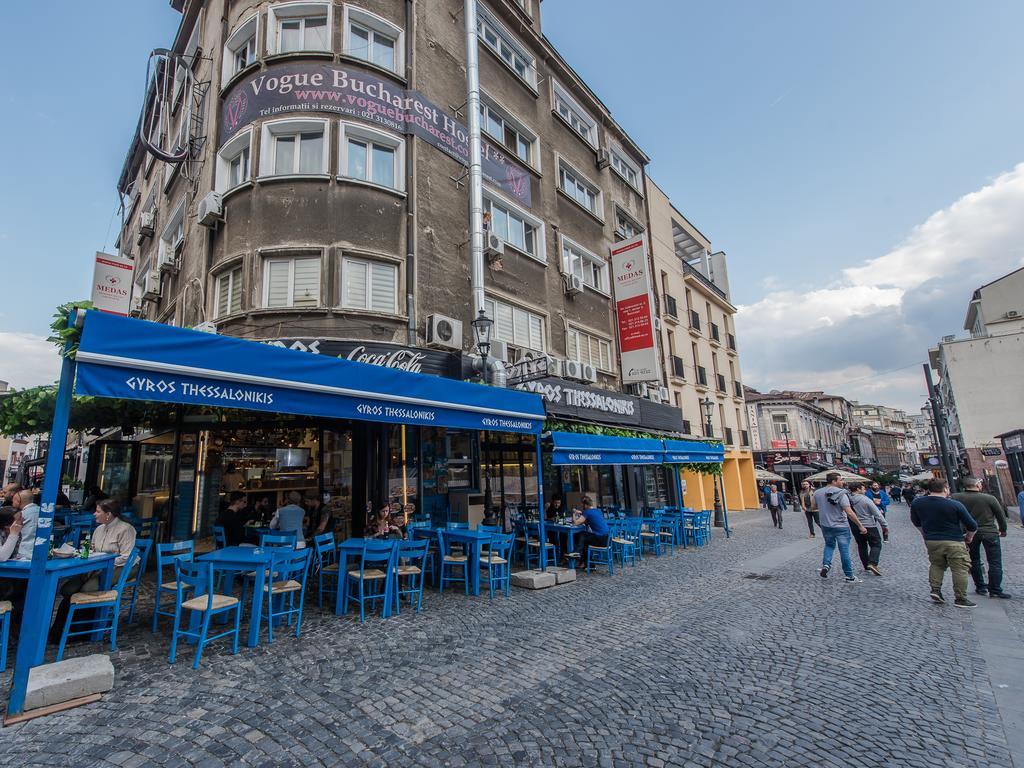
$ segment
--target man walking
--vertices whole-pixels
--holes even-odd
[[[977,604],[969,600],[966,595],[970,565],[970,558],[966,544],[971,543],[978,526],[962,503],[948,498],[949,488],[945,479],[934,478],[925,482],[925,494],[915,499],[911,505],[911,522],[920,530],[926,546],[930,565],[929,569],[930,597],[935,603],[944,604],[945,600],[941,590],[946,568],[951,571],[955,598],[954,606],[964,608],[974,608]],[[963,528],[968,530],[964,535]]]
[[[988,595],[993,598],[1008,599],[1012,596],[1002,591],[1002,579],[1003,575],[1000,538],[1007,536],[1007,514],[1001,503],[995,496],[982,492],[982,483],[979,478],[970,477],[963,480],[965,492],[953,494],[950,498],[964,505],[977,524],[977,532],[969,544],[969,552],[971,563],[971,573],[978,595]],[[985,570],[981,560],[981,550],[983,546],[988,568],[988,579],[986,583]]]
[[[785,505],[785,497],[779,490],[776,484],[771,484],[765,491],[765,506],[767,506],[771,515],[774,527],[782,530],[782,511]]]
[[[815,525],[820,526],[818,511],[815,505],[812,486],[808,481],[802,481],[799,496],[799,500],[800,506],[805,515],[809,531],[809,538],[816,538]]]
[[[849,495],[842,486],[841,475],[837,472],[829,472],[826,476],[826,485],[813,493],[813,502],[818,510],[821,528],[825,544],[823,554],[822,566],[819,573],[822,578],[826,578],[830,572],[836,546],[838,546],[846,583],[858,583],[862,581],[854,575],[850,554],[851,524],[862,533],[866,533],[866,529],[861,524],[852,509]]]
[[[863,533],[858,529],[852,532],[857,542],[859,557],[865,570],[880,577],[879,560],[883,537],[883,531],[887,531],[887,522],[881,509],[865,492],[865,484],[861,482],[853,482],[850,487],[852,508],[865,532]]]

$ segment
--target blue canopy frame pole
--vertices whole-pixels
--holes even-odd
[[[540,550],[539,559],[540,569],[543,570],[547,568],[546,551],[546,531],[544,509],[543,478],[542,453],[541,450],[541,438],[539,434],[535,436],[536,469],[538,484],[538,505],[539,519],[538,534],[540,542]]]
[[[41,507],[33,549],[23,617],[17,650],[13,680],[8,703],[7,717],[21,714],[24,708],[27,686],[35,645],[30,639],[48,632],[52,606],[46,599],[43,590],[55,505],[62,477],[61,472],[66,445],[76,363],[68,355],[70,344],[65,347],[51,430],[43,487]],[[69,317],[69,325],[76,322],[80,316],[73,312]]]
[[[681,510],[684,505],[685,507],[680,476],[681,471],[681,467],[677,465],[669,465],[673,472],[678,503]]]
[[[731,529],[729,524],[728,511],[728,507],[724,487],[723,476],[720,475],[716,477],[716,482],[719,483],[723,512],[723,523],[724,529],[727,539],[731,537]]]

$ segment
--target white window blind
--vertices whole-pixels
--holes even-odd
[[[497,340],[539,351],[545,351],[544,317],[526,310],[488,297],[485,301],[485,311],[494,321],[493,337]]]
[[[239,267],[217,277],[217,300],[215,315],[218,318],[241,311],[242,289],[242,269]]]
[[[269,259],[265,264],[265,306],[272,308],[277,307],[315,307],[319,305],[320,271],[320,259],[317,257],[288,259]]]
[[[344,307],[363,309],[392,314],[396,313],[396,303],[398,276],[397,265],[347,258],[343,260],[342,277],[343,282],[342,293],[342,303]]]

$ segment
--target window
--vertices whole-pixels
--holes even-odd
[[[394,72],[399,72],[403,64],[402,30],[379,16],[351,6],[346,6],[345,39],[344,52],[348,55],[368,62]]]
[[[485,191],[484,204],[484,213],[490,217],[490,231],[517,249],[541,261],[546,261],[543,245],[542,226],[539,220],[512,206],[499,201],[491,197]]]
[[[616,226],[615,233],[616,237],[624,240],[629,239],[641,233],[643,229],[640,225],[627,214],[616,206]]]
[[[251,179],[251,149],[252,129],[247,129],[234,137],[224,145],[218,154],[216,172],[215,188],[219,193],[235,188]]]
[[[254,15],[242,23],[230,36],[225,44],[223,60],[223,81],[226,82],[239,72],[255,63],[257,55],[257,47],[259,16]]]
[[[397,265],[345,257],[342,263],[342,272],[341,303],[343,307],[368,310],[391,314],[396,314],[396,301],[398,281]]]
[[[361,126],[343,123],[341,127],[342,131],[340,169],[340,176],[370,183],[397,190],[404,190],[404,141],[397,137]]]
[[[293,3],[271,6],[268,16],[268,20],[272,34],[273,44],[269,46],[274,53],[285,53],[301,51],[331,51],[330,29],[331,7],[330,3],[318,2],[316,3]]]
[[[629,159],[619,150],[613,147],[610,151],[611,165],[612,169],[631,187],[638,192],[640,191],[640,170],[638,166]]]
[[[590,334],[575,328],[569,327],[567,334],[566,354],[569,359],[592,365],[601,370],[611,371],[611,346],[608,340]]]
[[[565,89],[556,82],[552,81],[553,105],[553,110],[579,135],[589,144],[593,147],[597,147],[597,124],[569,94]]]
[[[492,298],[485,298],[484,307],[489,317],[495,319],[492,334],[494,339],[541,352],[546,350],[545,320],[543,316]]]
[[[166,264],[172,264],[184,242],[185,201],[184,197],[178,204],[161,234],[158,250],[158,258],[157,267]]]
[[[219,318],[242,311],[242,268],[239,266],[217,277],[215,294],[216,302],[214,313],[215,318]]]
[[[536,75],[535,60],[518,41],[483,8],[478,8],[478,38],[521,79],[533,88],[536,88]]]
[[[264,263],[264,306],[268,308],[293,307],[299,308],[319,306],[320,284],[320,257],[297,257],[295,258],[267,258]]]
[[[581,279],[583,283],[591,288],[606,294],[608,293],[608,269],[605,260],[582,247],[573,241],[562,237],[562,257],[563,271],[567,274],[575,275]]]
[[[528,164],[534,165],[534,160],[536,137],[524,127],[501,110],[492,104],[481,100],[481,113],[480,118],[482,130],[519,158]]]
[[[569,166],[564,161],[559,160],[559,187],[564,193],[592,213],[599,217],[602,215],[601,194],[597,187],[585,180],[583,176]]]
[[[264,124],[261,166],[261,176],[290,175],[318,175],[327,173],[328,168],[325,148],[327,144],[327,120],[286,120]]]
[[[772,414],[772,426],[774,439],[781,440],[786,440],[787,436],[784,434],[783,427],[785,427],[791,438],[792,436],[792,432],[789,428],[788,417],[784,414]]]

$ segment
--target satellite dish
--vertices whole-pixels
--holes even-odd
[[[147,151],[158,159],[170,163],[179,163],[189,158],[192,138],[193,99],[195,80],[189,61],[183,56],[165,48],[158,48],[151,52],[147,65],[144,101],[138,127],[138,138]]]

